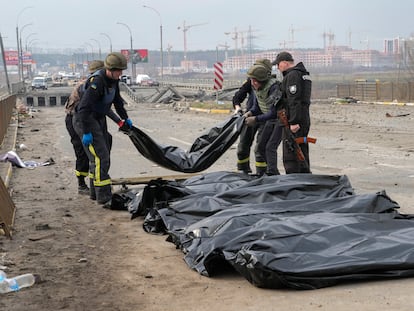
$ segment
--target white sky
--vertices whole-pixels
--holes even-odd
[[[294,29],[294,46],[302,48],[323,48],[323,33],[329,32],[335,34],[335,45],[349,45],[350,37],[352,47],[358,49],[370,48],[382,50],[383,40],[398,37],[409,37],[414,30],[412,19],[414,12],[414,0],[305,0],[287,1],[277,0],[127,0],[13,0],[2,3],[0,13],[0,29],[6,48],[16,48],[16,23],[22,30],[22,44],[30,43],[35,47],[54,48],[90,49],[92,44],[97,52],[100,43],[103,53],[109,51],[109,39],[100,33],[105,33],[111,38],[113,50],[126,49],[130,48],[130,37],[128,28],[117,23],[127,24],[131,30],[134,49],[160,50],[160,18],[156,12],[142,6],[147,5],[159,12],[163,27],[163,48],[165,52],[170,44],[172,50],[184,51],[184,32],[176,28],[185,22],[187,26],[191,26],[186,33],[187,41],[187,50],[215,50],[218,45],[228,44],[232,50],[235,46],[235,41],[224,32],[247,31],[251,25],[254,46],[265,49],[282,48],[284,43],[288,45],[292,38],[290,29]]]

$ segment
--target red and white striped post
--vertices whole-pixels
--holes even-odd
[[[218,103],[218,90],[221,90],[223,87],[223,64],[220,62],[216,62],[214,65],[214,88],[216,91],[216,100]]]

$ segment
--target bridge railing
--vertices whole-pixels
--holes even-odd
[[[7,132],[16,102],[16,95],[7,95],[5,96],[0,98],[0,143],[2,144],[5,136]]]

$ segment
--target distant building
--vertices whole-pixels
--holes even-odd
[[[208,69],[207,62],[208,61],[194,60],[184,60],[182,61],[181,62],[181,68],[183,68],[185,72],[207,72],[207,67]]]
[[[324,49],[297,49],[289,51],[293,56],[296,62],[303,61],[307,68],[318,68],[325,69],[345,67],[348,68],[355,68],[364,67],[369,68],[384,67],[396,67],[396,57],[401,55],[400,40],[388,42],[388,53],[370,49],[360,50],[354,50],[346,46],[330,46]],[[275,50],[264,52],[256,53],[249,56],[237,56],[228,58],[224,63],[225,70],[230,71],[245,71],[253,64],[256,59],[263,58],[267,58],[273,61],[281,50]]]

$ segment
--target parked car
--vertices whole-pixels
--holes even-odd
[[[138,85],[145,86],[159,86],[159,82],[156,80],[152,78],[144,78],[140,81],[142,82]]]
[[[128,75],[122,75],[120,79],[121,82],[123,82],[128,85],[131,85],[131,77]]]
[[[145,74],[138,74],[136,80],[136,84],[140,86],[159,86],[159,82],[155,79]]]
[[[31,84],[32,90],[39,89],[47,90],[48,88],[48,84],[47,77],[43,77],[39,76],[40,77],[36,77],[33,79]]]

